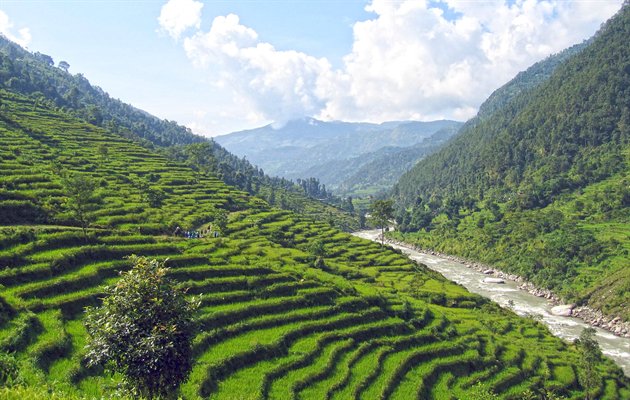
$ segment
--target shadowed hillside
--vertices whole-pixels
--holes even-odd
[[[455,134],[462,123],[446,120],[423,122],[412,121],[390,122],[378,124],[335,121],[327,122],[309,118],[304,118],[290,121],[284,126],[276,127],[269,125],[255,129],[227,134],[214,139],[234,153],[242,156],[265,169],[269,173],[291,179],[314,177],[318,178],[328,187],[342,194],[355,194],[361,191],[373,194],[383,189],[387,189],[414,163],[409,164],[410,156],[416,161],[439,148],[447,140],[435,140],[442,136],[437,132],[447,133],[449,137]],[[373,176],[363,170],[371,162],[386,164],[388,173],[383,176]],[[398,153],[407,152],[406,156],[399,157]],[[392,147],[399,148],[392,154]]]

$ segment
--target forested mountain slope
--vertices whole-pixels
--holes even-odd
[[[369,159],[365,160],[356,168],[352,170],[336,185],[331,186],[336,193],[347,195],[362,195],[388,192],[401,176],[415,165],[418,161],[440,149],[451,138],[458,134],[461,125],[458,124],[439,130],[419,143],[409,147],[399,148],[383,148],[373,154]],[[312,173],[313,176],[321,176],[316,173]]]
[[[178,124],[174,121],[162,120],[119,100],[111,98],[104,90],[91,84],[82,74],[69,74],[67,63],[60,61],[60,67],[55,67],[52,57],[39,53],[31,53],[0,35],[0,88],[29,96],[33,101],[67,113],[86,122],[105,128],[111,132],[132,140],[149,149],[160,149],[170,157],[199,169],[210,170],[227,183],[261,197],[279,207],[306,214],[322,220],[334,220],[337,226],[346,230],[359,228],[357,218],[339,209],[308,198],[302,188],[285,179],[267,176],[264,171],[245,160],[230,153],[214,141],[193,134],[189,129]]]
[[[303,216],[269,207],[265,202],[222,183],[213,174],[177,163],[106,130],[81,121],[21,95],[0,90],[0,338],[0,358],[4,367],[0,395],[12,398],[48,398],[52,396],[98,398],[114,394],[121,377],[104,375],[100,368],[88,368],[83,360],[87,337],[82,321],[84,306],[99,303],[103,286],[117,281],[118,271],[130,268],[126,255],[135,254],[169,260],[170,276],[189,289],[189,294],[203,294],[198,316],[202,327],[194,342],[195,361],[190,379],[180,390],[185,398],[369,398],[485,398],[493,391],[505,400],[554,394],[574,399],[584,398],[579,354],[574,347],[550,335],[540,323],[514,315],[450,282],[387,247],[351,236]],[[608,400],[630,397],[630,382],[609,360],[594,361],[598,378],[591,393]],[[171,235],[175,226],[190,230],[220,232],[194,240]],[[94,189],[88,197],[72,195],[76,182],[86,182]],[[85,205],[78,214],[76,204]]]
[[[426,246],[497,264],[508,271],[519,273],[537,284],[551,288],[572,301],[585,302],[610,314],[630,319],[630,266],[628,262],[630,249],[630,73],[630,6],[626,3],[615,17],[602,26],[598,34],[581,48],[573,48],[534,66],[497,92],[481,109],[479,117],[466,124],[459,135],[440,151],[422,161],[400,180],[393,192],[401,206],[399,217],[403,230],[421,231],[406,238]],[[548,71],[548,79],[537,79],[537,71]],[[513,94],[520,81],[522,89]]]

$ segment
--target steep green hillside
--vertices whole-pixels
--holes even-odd
[[[506,399],[555,394],[575,399],[585,397],[579,381],[579,354],[573,346],[560,341],[534,320],[519,318],[412,262],[395,251],[349,235],[300,215],[268,207],[266,203],[224,184],[212,175],[171,161],[103,129],[82,122],[22,96],[0,90],[0,266],[0,358],[3,366],[1,398],[49,398],[54,395],[96,398],[115,393],[120,376],[105,376],[98,368],[87,368],[82,358],[87,335],[81,321],[84,306],[98,304],[102,286],[116,281],[118,272],[129,267],[125,256],[135,254],[169,260],[170,275],[195,294],[203,294],[199,316],[203,329],[194,342],[195,364],[189,381],[180,392],[186,398],[394,398],[470,398],[491,391]],[[66,209],[69,179],[79,177],[97,184],[95,208],[86,208],[90,223],[85,236],[76,217]],[[598,378],[594,392],[602,399],[630,398],[630,382],[608,359],[596,362]],[[220,231],[219,237],[187,239],[170,234],[176,225],[188,229]],[[318,260],[311,250],[317,242],[323,243],[324,255]]]
[[[214,141],[193,134],[190,130],[173,121],[163,120],[111,97],[102,89],[93,85],[81,74],[72,75],[67,69],[55,67],[52,57],[39,53],[31,53],[0,35],[0,88],[27,96],[35,102],[71,115],[88,123],[102,127],[113,133],[129,139],[151,150],[158,149],[171,158],[185,163],[195,168],[211,171],[222,180],[251,194],[257,195],[279,207],[308,215],[320,220],[334,220],[337,227],[345,230],[358,229],[358,220],[356,216],[344,212],[339,207],[327,205],[309,198],[299,186],[285,179],[271,177],[245,159],[234,156]]]
[[[572,301],[584,302],[630,321],[630,267],[628,260],[630,245],[630,107],[630,47],[627,39],[630,35],[630,6],[626,3],[619,13],[602,27],[599,33],[583,47],[574,48],[534,66],[497,93],[482,109],[480,116],[466,125],[459,136],[441,151],[425,159],[401,179],[394,191],[402,206],[399,218],[404,231],[421,231],[404,237],[422,245],[496,264],[505,270],[523,275],[535,283],[552,289]]]

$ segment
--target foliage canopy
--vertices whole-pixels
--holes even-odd
[[[87,176],[77,173],[73,174],[68,174],[62,178],[61,182],[67,197],[66,198],[64,204],[66,208],[72,215],[80,225],[83,230],[84,236],[87,236],[87,229],[94,218],[92,212],[96,209],[100,199],[96,191],[97,185],[95,181]]]
[[[381,234],[383,242],[384,240],[384,230],[390,223],[394,216],[393,200],[378,200],[371,204],[370,208],[370,212],[371,220],[375,225],[381,229]]]

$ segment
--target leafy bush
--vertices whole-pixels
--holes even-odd
[[[0,351],[0,385],[9,387],[19,383],[19,369],[18,364],[13,355]]]
[[[185,300],[183,291],[175,288],[174,283],[166,277],[168,269],[160,262],[140,257],[132,256],[133,268],[129,271],[121,273],[122,277],[116,284],[106,288],[107,296],[100,308],[88,307],[85,323],[90,338],[87,356],[89,365],[104,365],[112,370],[121,372],[127,385],[133,394],[151,398],[172,395],[186,379],[192,367],[192,341],[197,325],[192,316],[199,305],[198,301]]]

